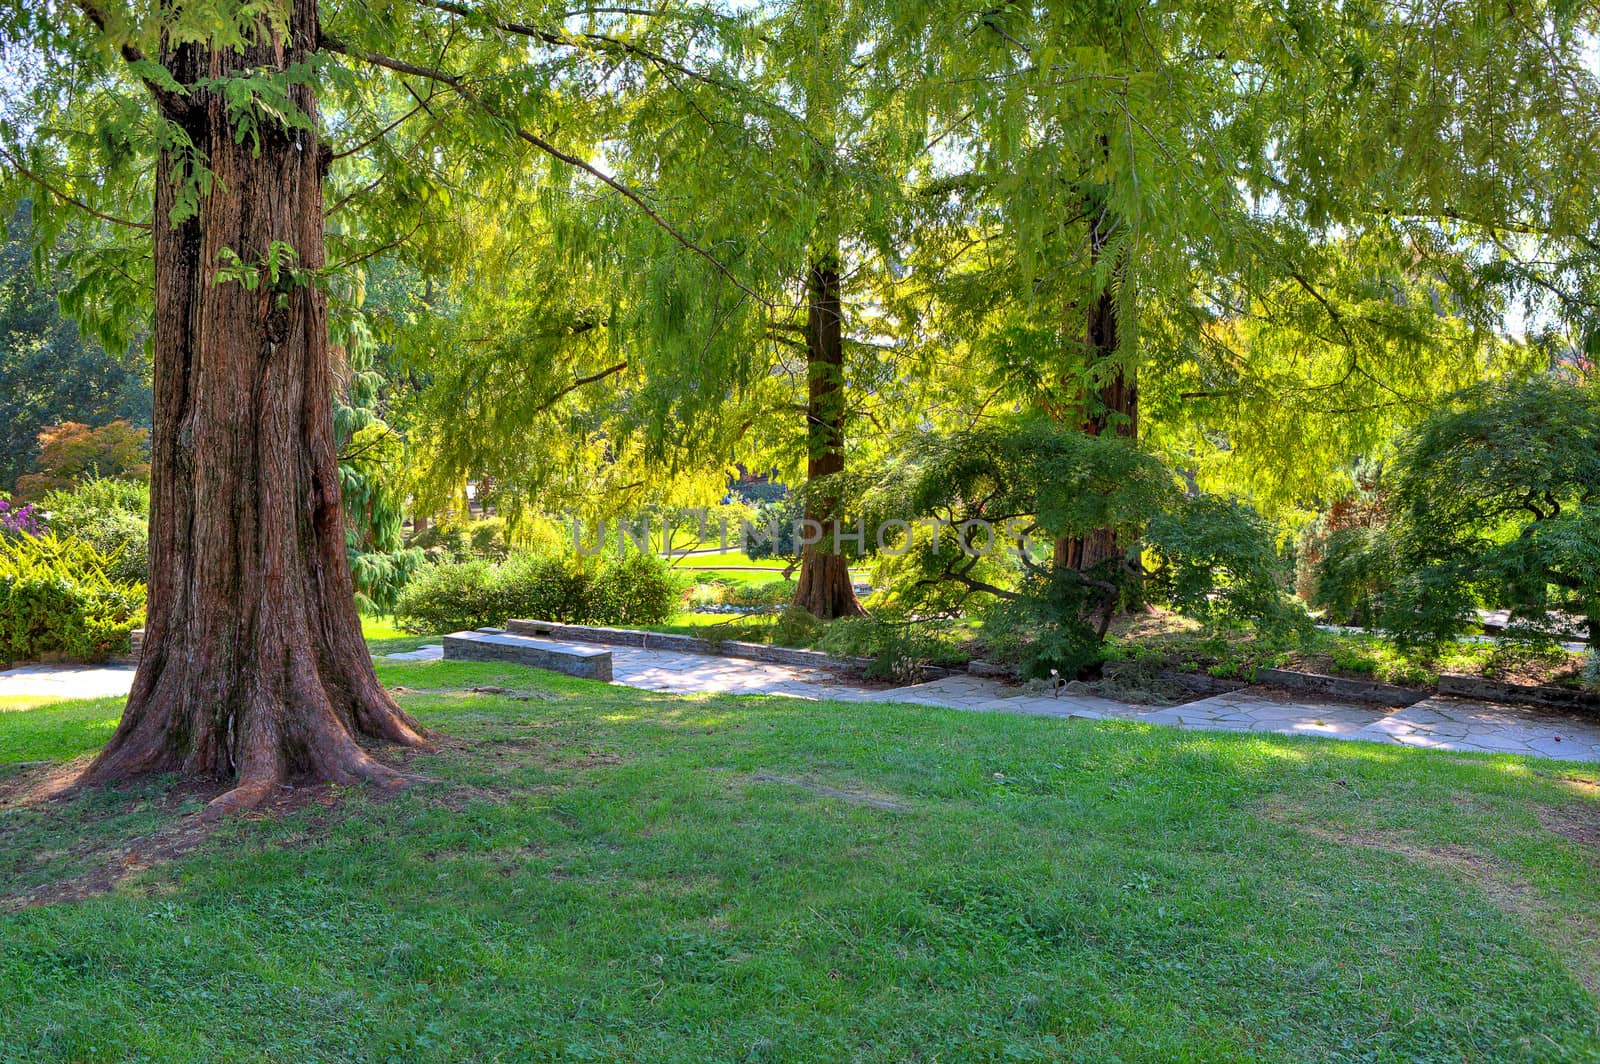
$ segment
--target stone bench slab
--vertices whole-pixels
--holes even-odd
[[[511,633],[666,651],[741,658],[796,667],[831,669],[861,669],[872,663],[870,658],[839,658],[817,651],[727,640],[708,640],[692,635],[580,625],[572,625],[536,619],[511,619],[506,622],[506,630]]]
[[[550,670],[581,678],[608,682],[612,680],[612,653],[600,647],[577,647],[530,637],[491,631],[461,631],[443,637],[444,659],[451,660],[507,662]]]

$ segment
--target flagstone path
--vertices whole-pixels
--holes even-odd
[[[1600,762],[1600,721],[1446,696],[1436,696],[1402,709],[1308,698],[1253,688],[1175,706],[1148,706],[1069,692],[1054,697],[990,679],[959,675],[903,687],[872,686],[848,679],[826,669],[790,666],[709,655],[612,646],[614,683],[663,693],[775,695],[809,699],[909,703],[980,712],[1005,712],[1064,718],[1129,720],[1184,728],[1300,734],[1453,751],[1523,754],[1556,759]],[[132,667],[29,666],[0,673],[0,696],[41,695],[63,698],[102,697],[126,693],[132,678]],[[438,660],[443,647],[425,646],[413,652],[389,655],[389,660]]]

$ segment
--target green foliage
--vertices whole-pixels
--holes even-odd
[[[483,560],[428,565],[422,568],[401,592],[395,610],[396,617],[404,630],[421,634],[434,634],[503,624],[508,617],[501,615],[498,601],[490,590],[495,571],[491,563]]]
[[[137,583],[119,580],[112,576],[116,559],[75,538],[59,538],[51,531],[40,536],[0,537],[0,662],[34,659],[47,654],[58,654],[74,660],[94,661],[127,650],[129,633],[143,622],[144,587]]]
[[[1028,574],[1015,597],[995,598],[979,615],[982,621],[980,637],[987,660],[1015,664],[1023,679],[1075,679],[1102,661],[1102,632],[1090,621],[1091,589],[1070,569]]]
[[[830,623],[814,647],[836,656],[870,659],[865,671],[869,678],[902,683],[914,683],[921,679],[921,668],[926,665],[965,663],[965,656],[948,638],[949,626],[916,620],[887,610],[878,610],[867,616],[840,618]]]
[[[1600,405],[1592,388],[1549,376],[1542,377],[1471,389],[1456,396],[1453,405],[1428,418],[1403,445],[1396,462],[1393,544],[1397,574],[1385,600],[1385,625],[1407,640],[1441,640],[1472,627],[1479,602],[1508,606],[1522,635],[1552,639],[1562,629],[1561,613],[1577,617],[1582,625],[1600,614]]]
[[[770,610],[783,606],[794,597],[795,581],[779,579],[758,583],[742,583],[727,587],[719,600],[724,604],[751,610]]]
[[[0,247],[0,490],[10,489],[32,466],[38,451],[37,435],[44,427],[67,421],[104,424],[121,419],[148,425],[151,399],[141,354],[124,346],[120,358],[82,334],[71,318],[63,315],[57,296],[72,283],[65,271],[53,268],[41,279],[31,260],[29,244],[30,208],[24,204],[7,225],[4,243]]]
[[[772,629],[772,642],[785,646],[808,646],[814,644],[827,629],[828,625],[800,606],[788,605],[778,615]]]
[[[513,618],[539,619],[567,623],[613,625],[645,625],[665,622],[677,608],[683,590],[676,573],[661,559],[635,553],[619,558],[609,557],[599,563],[569,556],[516,554],[497,564],[481,559],[424,566],[399,596],[395,614],[405,630],[422,634],[500,625]]]
[[[511,552],[506,519],[497,516],[481,518],[451,516],[434,522],[409,538],[409,545],[422,551],[432,560],[446,559],[459,562],[479,558],[495,561],[505,560]],[[534,549],[532,553],[548,553],[552,544],[540,543],[544,550]]]
[[[345,356],[347,379],[335,402],[334,425],[340,448],[339,475],[346,527],[346,545],[358,607],[369,613],[392,613],[402,589],[423,563],[423,552],[402,543],[402,493],[399,480],[405,457],[401,440],[379,416],[383,378],[373,370],[374,344],[363,317],[353,314],[334,321],[334,341]],[[269,250],[265,273],[270,286],[295,285],[304,281],[294,264],[293,250],[275,243]],[[258,271],[240,279],[252,288],[262,277]]]
[[[1386,529],[1352,525],[1332,532],[1320,544],[1321,557],[1312,570],[1313,582],[1310,604],[1326,612],[1327,618],[1334,623],[1370,627],[1378,624],[1384,593],[1393,588],[1396,578],[1394,544]]]
[[[745,546],[746,553],[753,560],[780,559],[792,562],[800,558],[801,546],[795,534],[796,527],[805,516],[803,496],[787,492],[777,497],[757,501],[749,522],[752,531]]]
[[[1165,669],[1204,674],[1221,679],[1254,681],[1260,668],[1289,666],[1297,652],[1316,636],[1315,630],[1304,624],[1276,623],[1249,626],[1208,626],[1169,615],[1153,623],[1135,623],[1131,628],[1108,641],[1104,659],[1149,678]]]
[[[1236,501],[1203,495],[1187,499],[1177,509],[1154,516],[1145,535],[1145,545],[1154,562],[1145,585],[1152,597],[1181,612],[1214,624],[1265,621],[1284,611],[1282,585],[1284,568],[1275,546],[1275,530],[1255,510]]]
[[[1076,676],[1097,663],[1105,625],[1141,576],[1124,552],[1082,571],[1053,565],[1050,559],[1056,539],[1110,530],[1121,544],[1136,543],[1154,518],[1181,502],[1174,479],[1162,463],[1125,438],[1111,433],[1097,436],[1071,431],[1046,418],[999,420],[979,430],[915,438],[863,494],[870,529],[892,520],[920,525],[910,544],[886,545],[878,554],[904,554],[879,564],[877,577],[889,580],[888,601],[916,616],[981,616],[987,656],[1016,663],[1027,676]],[[1235,520],[1233,541],[1208,543],[1204,557],[1199,532],[1180,544],[1176,526],[1168,526],[1174,557],[1167,571],[1182,576],[1184,592],[1202,579],[1197,570],[1226,555],[1235,569],[1212,579],[1235,594],[1227,608],[1259,607],[1260,560],[1242,545],[1259,546]],[[1213,532],[1223,517],[1212,517]]]
[[[608,559],[600,568],[595,578],[587,607],[593,623],[637,626],[664,622],[675,612],[682,597],[683,583],[680,576],[661,557],[631,552],[618,559]]]
[[[150,489],[147,482],[96,476],[70,488],[51,491],[39,503],[47,514],[51,530],[61,537],[82,540],[106,559],[108,573],[113,580],[126,583],[142,583],[146,580],[148,560],[148,524]]]

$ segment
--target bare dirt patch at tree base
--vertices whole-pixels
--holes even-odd
[[[153,795],[148,788],[77,790],[77,784],[91,758],[87,756],[67,762],[31,767],[0,778],[0,852],[7,851],[7,814],[31,812],[64,818],[60,836],[71,841],[57,850],[28,852],[9,868],[0,862],[0,911],[11,911],[64,902],[74,902],[109,893],[136,878],[200,850],[224,821],[206,813],[210,802],[231,788],[229,782],[177,782]],[[280,786],[260,805],[232,819],[248,821],[276,820],[315,804],[331,809],[342,804],[348,788],[322,783]],[[112,822],[146,811],[162,818],[158,828],[131,835],[116,830]],[[25,882],[29,865],[59,864],[73,871],[40,883]],[[373,787],[363,789],[378,797],[391,797],[395,790]],[[93,807],[68,802],[93,796]],[[399,751],[398,762],[409,762],[412,751]],[[111,830],[95,831],[102,824]]]

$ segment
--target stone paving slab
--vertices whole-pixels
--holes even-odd
[[[1447,696],[1436,696],[1385,717],[1353,737],[1416,747],[1530,755],[1562,760],[1600,760],[1600,723],[1528,708]]]
[[[384,656],[386,660],[418,661],[429,660],[442,660],[444,656],[442,644],[425,644],[412,651],[392,653]]]
[[[24,665],[0,673],[0,696],[47,697],[75,699],[125,696],[131,688],[136,666],[104,666],[53,664]]]

